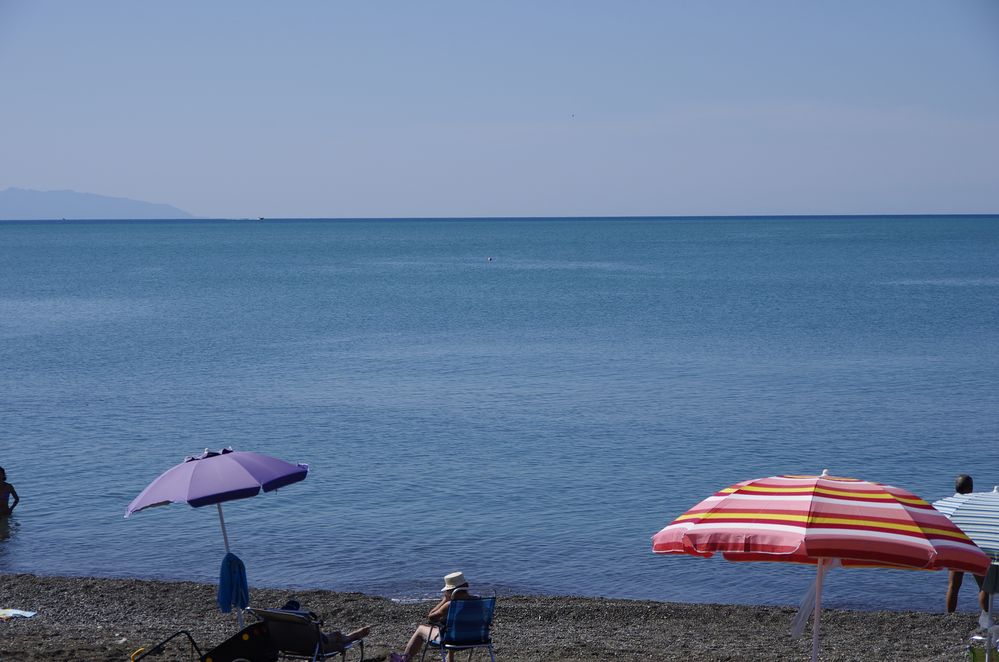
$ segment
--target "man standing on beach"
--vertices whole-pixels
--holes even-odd
[[[952,613],[956,610],[958,599],[958,594],[963,581],[964,572],[949,570],[948,585],[946,596],[946,613]],[[971,476],[966,474],[960,474],[955,481],[955,496],[966,494],[973,492],[973,480]],[[988,611],[988,595],[982,590],[984,576],[973,575],[979,587],[979,605],[982,611]]]

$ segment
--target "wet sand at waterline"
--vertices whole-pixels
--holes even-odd
[[[810,630],[796,642],[789,637],[794,608],[688,604],[594,598],[543,596],[499,596],[493,631],[498,661],[693,660],[808,660],[811,645]],[[38,611],[37,616],[0,622],[0,658],[3,662],[78,661],[96,662],[125,660],[139,647],[152,645],[180,629],[188,629],[204,652],[237,631],[234,615],[221,614],[215,603],[215,585],[130,579],[66,578],[17,574],[0,576],[0,607]],[[976,615],[824,610],[822,614],[821,660],[955,660],[963,655],[968,635],[976,625]],[[277,608],[292,597],[323,617],[329,627],[345,631],[369,624],[373,629],[366,641],[366,659],[386,660],[389,652],[401,650],[414,627],[421,622],[431,603],[401,604],[382,597],[314,590],[251,589],[252,605]],[[187,646],[176,646],[149,660],[189,660]]]

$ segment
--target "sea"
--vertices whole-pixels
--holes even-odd
[[[553,594],[707,603],[796,605],[814,578],[814,567],[653,555],[650,537],[701,499],[737,481],[771,475],[833,473],[904,487],[930,501],[951,495],[956,474],[971,473],[979,491],[999,483],[999,216],[106,221],[0,223],[0,464],[22,499],[13,516],[0,525],[0,572],[217,582],[224,550],[217,509],[176,504],[124,516],[127,504],[160,473],[205,449],[251,450],[311,465],[306,481],[223,506],[230,543],[246,567],[251,587],[322,588],[415,600],[436,594],[444,574],[461,569],[473,584],[505,594]],[[947,573],[839,568],[826,578],[823,605],[842,608],[942,611]],[[966,587],[959,608],[975,610],[974,592]]]

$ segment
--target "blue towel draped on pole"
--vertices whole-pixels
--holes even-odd
[[[217,601],[222,612],[229,613],[234,606],[240,609],[247,608],[249,601],[248,584],[244,564],[237,556],[228,552],[223,559],[221,566]]]

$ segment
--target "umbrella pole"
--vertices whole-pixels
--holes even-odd
[[[230,553],[230,548],[229,541],[223,515],[221,504],[217,503],[217,508],[224,542],[226,553]]]
[[[230,547],[223,515],[221,504],[217,503],[217,507],[226,553],[230,553]],[[237,620],[239,629],[242,630],[244,626],[244,622],[241,608],[237,608]]]
[[[992,649],[994,644],[992,615],[993,613],[993,601],[994,593],[997,583],[997,579],[996,575],[999,570],[999,565],[994,559],[985,576],[980,588],[986,593],[987,604],[986,605],[986,633],[985,637],[986,641],[985,662],[994,662],[995,657],[992,653]]]
[[[986,641],[985,662],[992,662],[992,654],[991,654],[993,645],[992,630],[992,617],[993,595],[992,593],[987,593],[987,621],[989,625],[986,631]]]
[[[826,563],[826,559],[820,559],[817,564],[817,573],[815,589],[815,601],[813,621],[812,662],[818,662],[820,621],[821,609],[821,595]]]

